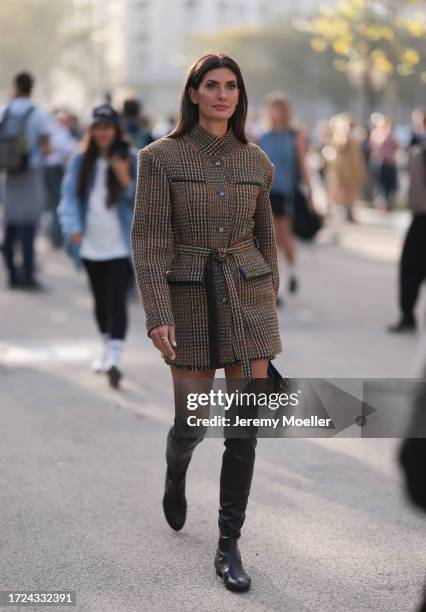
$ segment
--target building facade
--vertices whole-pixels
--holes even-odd
[[[188,52],[187,43],[191,36],[203,33],[213,33],[229,27],[254,27],[263,24],[274,17],[281,3],[271,0],[125,0],[125,24],[126,38],[124,56],[124,70],[126,84],[145,100],[148,111],[171,113],[176,111],[180,89],[187,69],[194,59]]]

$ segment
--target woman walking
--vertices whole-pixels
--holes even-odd
[[[326,168],[326,175],[328,191],[333,202],[343,205],[347,221],[355,223],[354,207],[360,196],[362,187],[366,179],[366,165],[361,143],[353,134],[353,120],[350,114],[342,113],[330,119],[331,135],[330,149],[331,153]]]
[[[395,197],[398,190],[398,178],[397,155],[399,146],[393,134],[393,124],[390,118],[379,116],[376,120],[376,126],[371,133],[369,142],[371,163],[376,170],[377,181],[379,190],[379,194],[378,203],[379,207],[387,211],[393,211],[395,204]]]
[[[284,93],[276,92],[268,95],[265,100],[271,129],[262,135],[259,144],[275,166],[275,173],[270,196],[270,200],[273,214],[278,251],[283,253],[288,263],[288,289],[292,294],[298,290],[298,282],[296,272],[295,244],[293,233],[293,225],[295,198],[299,180],[303,180],[309,191],[308,207],[313,208],[309,174],[307,170],[305,158],[305,141],[303,132],[294,130],[292,123],[290,103]],[[285,285],[281,281],[277,305],[281,304]]]
[[[196,438],[181,415],[185,396],[197,382],[211,387],[216,368],[224,368],[226,380],[239,379],[249,382],[254,378],[266,378],[268,361],[282,350],[275,303],[279,282],[274,231],[269,196],[274,167],[260,148],[247,142],[244,131],[247,109],[247,97],[241,72],[234,60],[222,54],[209,54],[199,59],[191,68],[182,95],[180,115],[176,129],[169,135],[143,149],[139,154],[137,188],[132,236],[132,245],[136,276],[145,311],[147,333],[170,367],[174,386],[175,418],[167,437],[167,467],[163,509],[169,525],[177,531],[183,527],[186,517],[185,478],[194,448],[203,438],[202,434]],[[250,578],[243,569],[237,542],[241,534],[252,479],[257,439],[252,436],[244,438],[226,438],[220,479],[219,540],[214,563],[217,572],[229,590],[244,591],[250,588]]]
[[[122,140],[119,125],[119,116],[111,106],[104,104],[94,109],[92,121],[85,150],[70,160],[62,186],[62,196],[59,212],[63,233],[77,251],[77,255],[82,261],[86,270],[94,301],[94,313],[99,331],[102,336],[102,357],[95,365],[96,372],[106,372],[111,386],[117,389],[122,376],[121,361],[127,327],[127,296],[132,277],[130,234],[131,230],[136,179],[136,156],[130,152],[127,144]]]

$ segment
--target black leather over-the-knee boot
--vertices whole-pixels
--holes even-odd
[[[251,580],[244,570],[242,563],[237,541],[240,537],[245,515],[253,475],[257,438],[253,437],[246,438],[227,438],[224,442],[226,448],[223,457],[220,481],[220,502],[218,523],[220,535],[214,563],[217,575],[223,577],[226,588],[233,591],[245,591],[250,588]]]
[[[204,436],[192,438],[181,436],[175,422],[168,432],[166,454],[167,467],[165,483],[165,490],[163,500],[163,508],[166,519],[169,525],[176,531],[180,530],[184,525],[186,518],[187,504],[185,494],[185,488],[186,474],[194,449],[202,440]]]

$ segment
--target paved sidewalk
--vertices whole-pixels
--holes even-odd
[[[212,611],[226,610],[314,612],[414,612],[426,573],[426,518],[407,505],[395,456],[400,441],[389,439],[338,439],[260,440],[246,523],[240,543],[245,567],[252,577],[253,589],[242,596],[227,592],[213,571],[222,440],[207,439],[196,449],[188,476],[188,520],[182,532],[173,533],[162,516],[161,502],[165,465],[165,437],[172,415],[171,376],[146,337],[141,305],[131,304],[131,329],[125,361],[126,378],[122,393],[111,392],[104,379],[89,370],[97,342],[84,275],[77,275],[63,254],[50,251],[42,241],[40,263],[49,292],[38,296],[0,289],[0,403],[0,476],[2,519],[0,523],[0,589],[76,589],[78,612]],[[385,325],[396,317],[396,264],[403,232],[375,226],[339,227],[325,233],[317,245],[300,248],[301,294],[288,300],[280,315],[284,352],[277,359],[277,368],[291,376],[340,377],[410,377],[415,358],[423,343],[423,336],[395,337],[386,334]]]

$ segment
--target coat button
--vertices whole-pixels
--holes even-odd
[[[222,303],[225,304],[229,303],[228,302],[228,298],[226,297],[225,297],[222,299]]]
[[[218,226],[218,231],[219,233],[223,233],[224,231],[224,227],[220,226],[219,228]]]
[[[223,197],[226,195],[225,191],[220,191],[219,194],[222,198]]]
[[[220,160],[216,160],[215,163],[216,166],[220,166],[221,165],[221,161]]]

